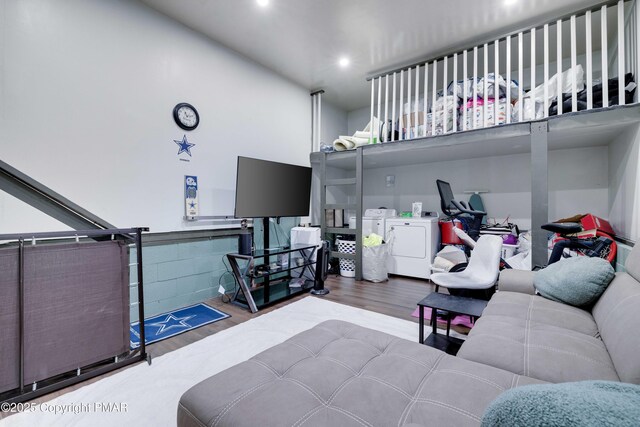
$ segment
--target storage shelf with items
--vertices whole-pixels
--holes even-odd
[[[621,0],[607,2],[513,33],[507,34],[415,64],[371,76],[371,92],[369,137],[364,139],[383,143],[358,145],[350,151],[312,153],[310,161],[324,183],[347,176],[355,179],[355,189],[347,200],[356,204],[356,278],[361,279],[363,194],[366,171],[500,157],[514,156],[527,157],[523,166],[530,170],[530,216],[534,263],[543,264],[546,259],[546,234],[539,228],[550,219],[550,205],[558,203],[550,198],[550,155],[565,150],[603,149],[610,168],[597,189],[604,186],[610,195],[622,190],[615,187],[635,180],[638,160],[634,150],[637,130],[640,125],[640,107],[635,83],[640,65],[639,36],[640,6],[636,0]],[[621,224],[632,221],[628,209],[614,205]],[[336,228],[326,228],[322,231],[345,232]],[[622,153],[632,153],[631,158],[625,159]],[[624,171],[614,175],[610,172],[616,169]]]

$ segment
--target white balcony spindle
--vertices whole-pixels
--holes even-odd
[[[388,125],[388,109],[389,87],[389,73],[385,77],[385,90],[384,113],[384,120],[382,128],[385,132],[384,137],[385,138],[381,137],[381,142],[388,142],[388,134],[389,130]]]
[[[524,79],[523,62],[523,58],[524,54],[523,49],[523,34],[521,31],[518,35],[518,92],[518,121],[521,122],[523,121],[523,108],[524,110],[523,102],[523,90],[524,84],[523,77]]]
[[[498,79],[500,75],[499,68],[499,57],[500,59],[499,50],[499,40],[495,40],[494,45],[494,121],[493,125],[499,125],[498,115],[499,117],[499,101],[500,97],[499,88],[499,84]]]
[[[448,121],[448,112],[447,91],[448,69],[448,57],[444,57],[443,61],[443,121],[443,134],[446,134],[448,129],[447,123]]]
[[[419,112],[419,72],[420,66],[418,65],[415,70],[415,92],[414,99],[415,97],[414,106],[414,122],[415,130],[414,137],[419,137],[419,128],[418,124]]]
[[[608,92],[608,51],[607,15],[607,6],[603,5],[601,9],[601,61],[602,97],[602,107],[608,107],[609,103]]]
[[[405,139],[412,139],[411,132],[411,123],[412,101],[412,69],[408,67],[407,72],[407,111],[405,111],[404,117],[406,117],[405,124]]]
[[[475,120],[476,115],[478,96],[478,46],[474,47],[473,64],[473,109],[471,118],[472,128],[476,130],[476,118]]]
[[[544,77],[544,100],[543,104],[544,114],[544,118],[548,117],[549,105],[549,42],[549,26],[547,23],[544,27]]]
[[[624,5],[624,0],[618,0],[617,13],[618,45],[618,91],[619,105],[625,105],[625,28]]]
[[[435,106],[437,98],[437,60],[434,60],[433,65],[433,81],[432,106],[431,111],[432,109],[432,116],[431,121],[432,131],[432,135],[435,135],[435,125],[436,117]]]
[[[371,122],[370,131],[370,138],[369,143],[373,143],[374,131],[373,119],[374,117],[375,85],[375,79],[371,79],[371,98],[370,119],[370,124]]]
[[[392,87],[392,97],[391,126],[391,141],[395,141],[396,121],[396,102],[397,96],[396,89],[397,85],[396,78],[396,72],[393,72]]]
[[[317,96],[318,98],[318,118],[317,139],[317,145],[316,149],[319,151],[320,147],[322,143],[322,92],[319,92]]]
[[[563,69],[562,46],[562,20],[558,20],[557,24],[557,85],[556,89],[557,97],[557,114],[560,115],[563,113],[563,95],[563,89],[562,75]]]
[[[489,58],[488,54],[489,52],[488,45],[489,44],[485,43],[483,49],[483,55],[484,59],[483,63],[484,71],[483,96],[483,127],[488,127],[488,78],[489,66],[488,68]]]
[[[424,67],[425,69],[424,74],[424,78],[423,101],[423,130],[424,128],[423,136],[426,137],[427,135],[427,125],[428,103],[428,95],[429,73],[429,64],[425,62]]]
[[[511,60],[512,62],[511,53],[511,36],[509,35],[506,39],[506,84],[507,82],[506,91],[506,123],[511,123]]]
[[[577,66],[577,49],[576,20],[576,16],[572,15],[570,19],[571,43],[571,66],[574,71]],[[577,80],[574,75],[572,79],[572,111],[574,112],[578,111],[577,98]]]
[[[452,78],[453,86],[452,90],[453,94],[453,115],[452,119],[453,123],[453,132],[458,132],[457,123],[458,114],[457,105],[458,94],[457,91],[457,80],[458,72],[457,67],[458,59],[458,55],[456,52],[453,56],[453,80]]]
[[[586,78],[587,100],[587,109],[590,110],[593,108],[593,70],[592,47],[592,11],[587,11],[585,15],[586,42],[585,46],[586,54]]]
[[[378,82],[377,95],[377,116],[378,120],[381,120],[381,110],[382,90],[382,76],[381,76],[377,78]],[[379,134],[379,142],[381,142],[381,137]]]
[[[403,131],[405,127],[403,116],[404,101],[403,97],[404,89],[404,70],[400,70],[400,85],[399,92],[400,90],[399,107],[399,113],[398,126],[399,140],[404,140],[404,133]]]
[[[466,49],[463,52],[463,91],[462,114],[462,130],[468,130],[467,124],[468,114],[467,110],[468,94],[467,74],[468,68],[468,53]]]
[[[530,34],[531,38],[530,67],[530,90],[532,95],[531,98],[533,114],[529,119],[532,120],[536,118],[535,113],[535,102],[536,96],[535,92],[536,82],[536,29],[532,27]]]

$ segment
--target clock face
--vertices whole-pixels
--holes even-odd
[[[175,106],[173,113],[175,122],[183,129],[188,130],[193,130],[198,126],[199,122],[199,117],[198,113],[195,108],[191,105],[187,103],[181,103]]]

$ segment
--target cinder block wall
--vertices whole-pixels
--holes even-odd
[[[235,282],[225,254],[238,251],[238,236],[214,237],[167,244],[143,244],[143,262],[145,318],[198,303],[220,295],[218,289],[221,284],[227,293],[235,289]],[[280,224],[270,223],[271,246],[288,245],[291,228],[298,222],[298,218],[282,218]],[[137,254],[134,247],[130,253],[130,312],[131,322],[138,321],[138,297],[136,260]],[[254,224],[254,246],[262,249],[262,225],[260,220]]]
[[[201,302],[219,295],[218,289],[220,283],[228,292],[234,288],[234,279],[225,266],[228,262],[224,256],[230,252],[238,252],[238,237],[224,237],[156,245],[151,244],[143,246],[143,262],[145,317],[151,316]],[[137,274],[136,265],[130,267],[130,310],[132,323],[138,320],[138,303]],[[136,262],[137,251],[133,247],[130,257],[132,265]]]

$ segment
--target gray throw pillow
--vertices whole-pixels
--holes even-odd
[[[534,286],[541,295],[552,300],[578,307],[586,306],[593,303],[600,297],[615,275],[615,271],[609,262],[601,258],[594,258],[583,256],[578,256],[559,261],[537,272],[534,276]]]

